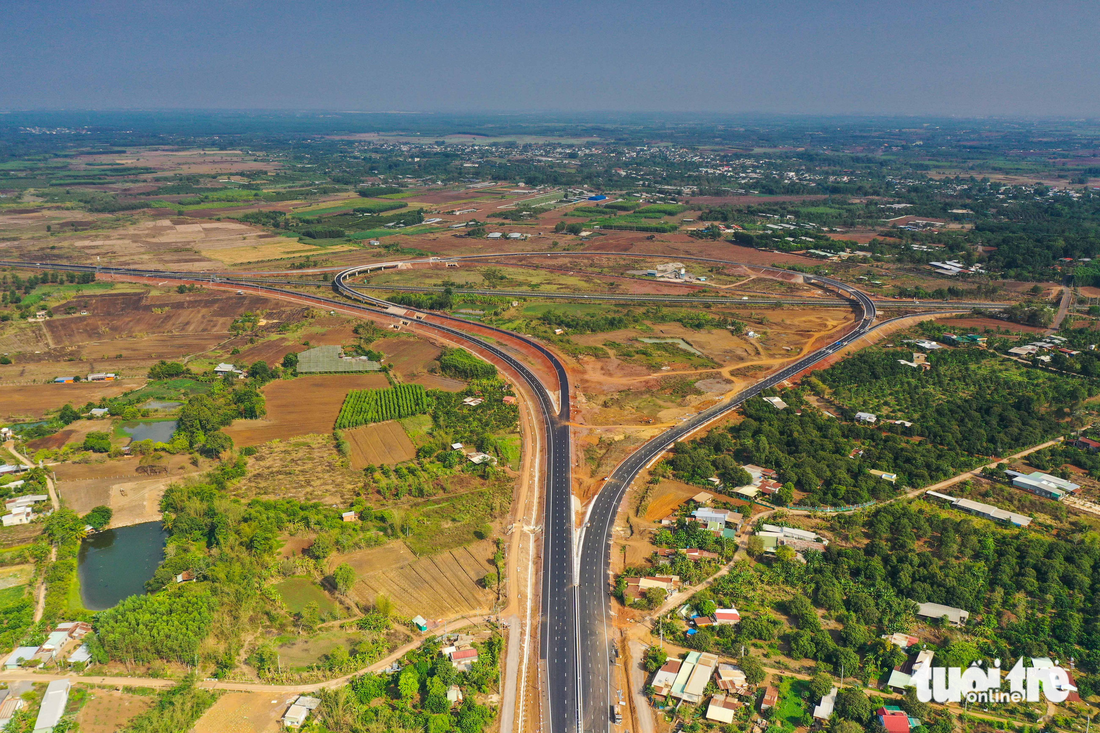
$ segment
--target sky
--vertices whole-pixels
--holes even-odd
[[[972,0],[934,1],[774,0],[588,2],[525,0],[439,1],[327,0],[4,0],[0,14],[0,110],[79,109],[266,109],[437,112],[686,112],[953,116],[1100,117],[1100,4],[1092,0]]]

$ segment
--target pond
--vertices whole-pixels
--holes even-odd
[[[91,535],[82,542],[78,556],[78,571],[81,589],[81,599],[86,608],[95,611],[111,608],[126,597],[145,593],[144,583],[150,579],[161,562],[167,536],[159,522],[151,522],[104,531]]]
[[[122,429],[131,437],[131,442],[149,439],[155,442],[169,443],[178,425],[178,420],[164,420],[159,421],[142,422],[123,425]]]
[[[173,401],[150,400],[141,405],[145,409],[169,411],[181,407],[183,402]]]

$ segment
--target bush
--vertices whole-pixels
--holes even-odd
[[[106,453],[110,451],[111,447],[110,435],[106,432],[92,431],[85,438],[83,444],[83,449],[99,453]]]

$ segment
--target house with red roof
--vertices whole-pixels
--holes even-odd
[[[900,708],[895,706],[884,706],[875,711],[875,715],[878,721],[885,729],[889,733],[909,733],[912,729],[920,726],[921,722],[919,719],[910,717],[907,713]]]

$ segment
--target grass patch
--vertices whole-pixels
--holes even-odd
[[[510,480],[505,479],[493,483],[487,488],[451,497],[437,497],[411,509],[405,517],[412,531],[405,541],[417,556],[431,555],[468,544],[484,538],[479,535],[483,528],[504,513],[509,507],[513,486]]]
[[[428,441],[430,437],[428,434],[432,427],[433,423],[431,416],[427,414],[415,415],[399,419],[398,422],[402,427],[412,442],[419,447]]]
[[[213,385],[188,378],[181,378],[154,382],[119,397],[120,401],[143,403],[150,400],[165,401],[184,401],[188,397],[198,394],[204,394],[210,391]]]
[[[785,733],[789,733],[803,726],[802,720],[807,712],[805,698],[808,699],[810,694],[808,681],[786,678],[778,685],[780,701],[773,716],[773,725],[777,725]]]
[[[504,463],[513,470],[518,470],[521,456],[521,447],[520,436],[516,433],[497,438]]]
[[[338,615],[338,606],[324,591],[319,585],[309,578],[304,576],[295,576],[275,584],[275,588],[290,611],[294,613],[301,613],[309,603],[316,603],[321,614]]]
[[[13,605],[24,597],[27,585],[18,585],[11,587],[0,589],[0,608],[6,608]]]
[[[329,654],[338,646],[344,646],[350,650],[351,645],[363,635],[359,632],[328,631],[309,638],[296,638],[280,645],[278,649],[283,664],[287,667],[293,669],[304,669],[319,662],[325,656]]]

